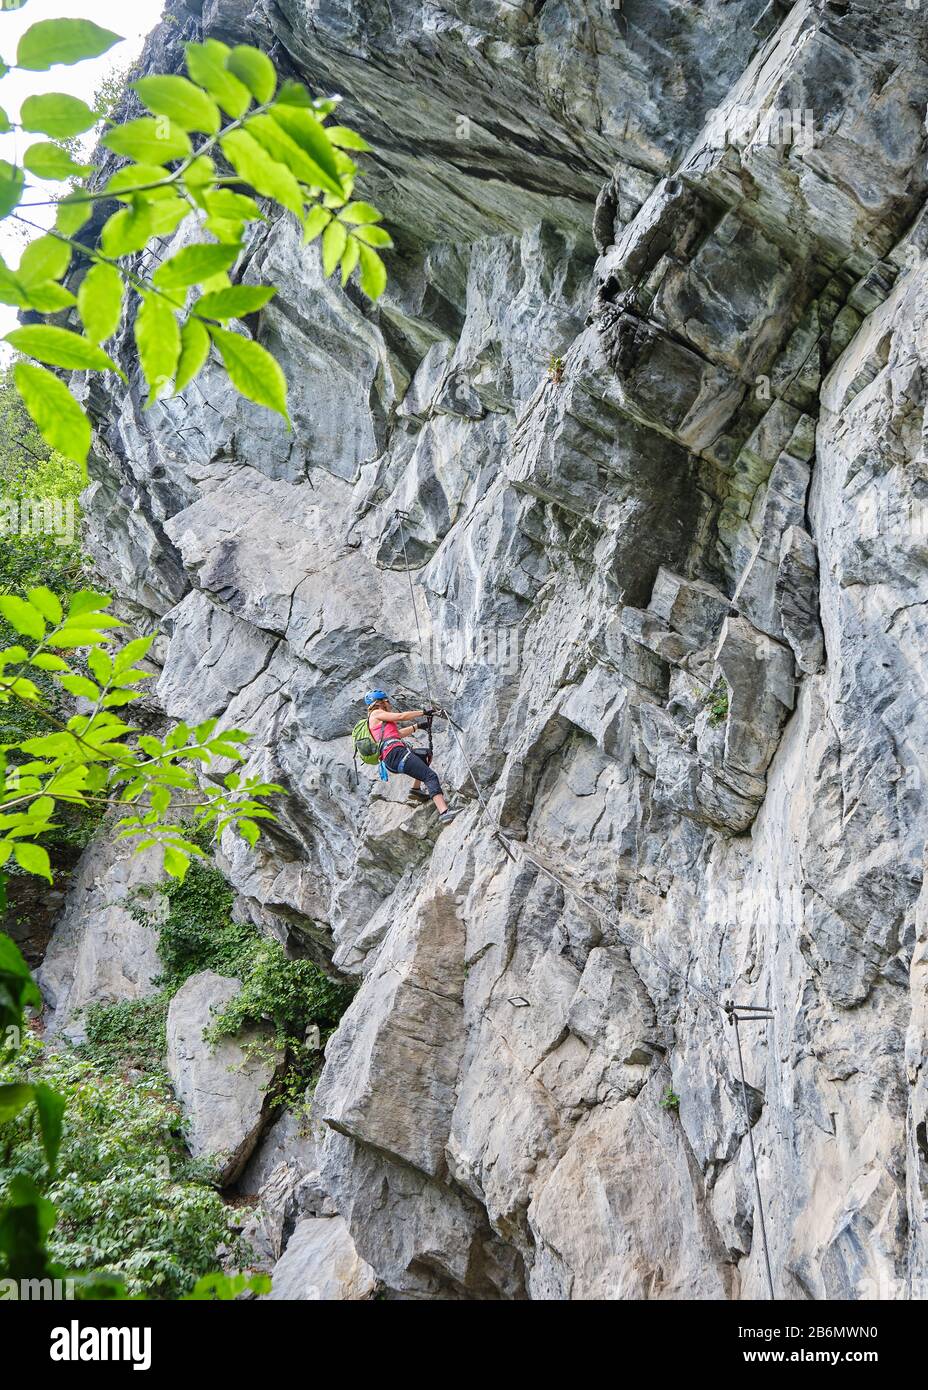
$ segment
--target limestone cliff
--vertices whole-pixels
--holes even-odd
[[[769,1004],[772,1021],[744,1029],[750,1102],[777,1294],[793,1299],[924,1296],[928,1264],[928,912],[923,895],[928,645],[926,241],[928,30],[924,9],[884,0],[174,0],[143,61],[180,66],[182,40],[200,34],[259,43],[315,89],[345,94],[345,118],[372,141],[373,192],[398,242],[380,306],[327,282],[287,217],[260,227],[239,274],[281,287],[252,329],[280,358],[290,383],[294,431],[233,395],[218,370],[146,413],[137,370],[126,393],[91,394],[97,432],[87,509],[94,562],[141,629],[161,628],[159,702],[170,718],[218,716],[255,731],[250,767],[289,789],[257,854],[227,847],[226,871],[256,923],[362,985],[329,1049],[315,1104],[324,1192],[385,1289],[409,1298],[753,1298],[766,1288],[733,1037],[714,1000]],[[436,765],[467,808],[439,837],[432,808],[407,805],[401,784],[352,779],[348,733],[372,684],[423,698],[423,654],[434,698],[453,712],[489,814],[474,797],[460,743],[441,725]],[[424,632],[420,651],[403,561],[405,535]]]

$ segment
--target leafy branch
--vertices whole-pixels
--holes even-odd
[[[45,315],[75,310],[84,331],[41,323],[14,329],[5,340],[33,362],[16,362],[15,385],[45,441],[85,467],[91,441],[90,421],[53,369],[124,373],[104,347],[122,323],[127,288],[141,297],[133,331],[151,406],[170,390],[177,394],[196,379],[215,346],[233,386],[248,399],[281,415],[289,423],[286,380],[274,356],[236,324],[265,307],[277,292],[273,286],[233,284],[231,274],[245,246],[246,228],[265,217],[258,198],[299,220],[305,244],[320,238],[324,275],[340,274],[344,286],[356,271],[362,292],[375,301],[386,288],[386,271],[378,251],[393,245],[375,206],[353,198],[359,167],[351,155],[371,148],[355,130],[331,122],[338,98],[313,98],[303,83],[279,80],[272,60],[257,48],[209,40],[185,45],[187,73],[145,76],[130,84],[149,114],[123,123],[107,122],[101,145],[127,161],[101,187],[75,187],[57,202],[56,225],[28,245],[15,272],[0,257],[0,302]],[[97,174],[95,166],[79,164],[64,143],[96,127],[101,115],[75,96],[55,92],[26,98],[19,128],[51,137],[28,147],[21,167],[0,160],[0,215],[41,231],[22,211],[42,202],[25,200],[28,175],[63,182]],[[120,39],[88,20],[47,20],[34,25],[20,38],[15,67],[32,72],[101,55]],[[159,239],[173,237],[188,218],[211,239],[184,245],[148,279],[128,262]],[[112,199],[122,205],[107,218],[93,247],[78,238],[96,203]],[[76,254],[92,262],[75,295],[64,283]],[[0,131],[14,127],[0,108]]]
[[[112,654],[105,650],[121,622],[108,613],[109,597],[85,589],[71,596],[66,614],[58,598],[47,588],[36,587],[24,598],[0,595],[0,614],[18,634],[34,643],[30,652],[21,643],[0,651],[0,704],[14,700],[31,706],[52,730],[0,749],[0,866],[13,859],[23,870],[51,878],[49,855],[39,840],[54,829],[57,803],[128,808],[118,822],[119,837],[136,838],[138,850],[160,845],[167,874],[183,879],[192,856],[205,857],[205,851],[170,813],[189,809],[195,826],[209,829],[217,838],[229,829],[254,847],[262,820],[275,819],[265,800],[283,788],[229,771],[218,785],[202,790],[195,771],[218,760],[241,761],[249,733],[235,728],[217,731],[218,721],[210,718],[193,728],[182,722],[163,740],[140,732],[114,712],[143,697],[137,687],[152,676],[136,664],[147,656],[153,637],[134,639]],[[63,722],[46,706],[31,674],[43,671],[69,695],[87,701],[90,709]],[[62,653],[85,649],[88,675],[74,669]]]

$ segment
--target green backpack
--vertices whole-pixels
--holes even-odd
[[[372,735],[367,716],[358,721],[352,732],[352,738],[354,754],[364,763],[368,765],[375,765],[379,762],[381,744]]]

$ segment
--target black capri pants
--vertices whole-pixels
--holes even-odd
[[[383,761],[388,770],[394,774],[402,773],[423,783],[430,797],[441,794],[442,790],[439,778],[425,759],[428,755],[427,750],[414,750],[396,746],[388,751]]]

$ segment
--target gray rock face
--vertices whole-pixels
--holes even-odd
[[[272,1270],[272,1290],[266,1297],[273,1301],[361,1301],[369,1298],[375,1290],[377,1282],[374,1272],[358,1255],[346,1223],[341,1217],[309,1218],[300,1222],[288,1244],[286,1251]]]
[[[213,1016],[232,1000],[241,988],[241,982],[205,970],[191,977],[172,998],[167,1021],[167,1068],[176,1094],[183,1107],[187,1124],[187,1142],[193,1156],[214,1160],[224,1183],[231,1183],[241,1174],[269,1118],[268,1097],[284,1059],[269,1030],[252,1027],[212,1044],[202,1037]]]
[[[85,850],[74,876],[66,907],[57,923],[37,978],[46,1004],[46,1032],[51,1036],[60,1033],[75,1043],[85,1039],[85,1026],[80,1012],[93,1003],[109,1004],[142,998],[155,991],[154,980],[163,970],[157,951],[158,938],[155,926],[145,924],[133,912],[135,894],[161,877],[161,852],[156,849],[135,854],[131,842],[115,840],[110,832],[93,841]],[[152,898],[143,904],[154,912],[160,911],[158,901]]]
[[[159,696],[168,716],[210,713],[255,732],[248,768],[288,790],[257,853],[222,846],[242,910],[289,946],[362,983],[329,1048],[314,1107],[319,1149],[267,1174],[271,1253],[319,1215],[294,1196],[301,1175],[322,1186],[386,1291],[408,1298],[758,1298],[765,1287],[737,1065],[716,1000],[769,1003],[773,1021],[748,1033],[745,1058],[777,1293],[794,1299],[924,1296],[926,1185],[925,777],[928,550],[925,545],[928,249],[923,14],[898,0],[776,3],[446,3],[213,0],[203,6],[204,33],[270,44],[312,83],[346,93],[345,115],[378,149],[373,188],[397,236],[388,292],[376,309],[326,281],[287,218],[256,229],[246,274],[280,286],[255,327],[289,377],[294,432],[235,397],[211,365],[195,387],[143,414],[137,372],[127,393],[100,399],[88,538],[101,573],[145,623],[166,628]],[[406,805],[401,784],[352,779],[348,733],[371,684],[421,702],[424,658],[435,697],[464,729],[463,745],[441,727],[435,766],[467,798],[463,815],[439,835],[431,809]],[[258,1123],[258,1085],[227,1139],[240,1161]],[[148,60],[176,60],[178,36],[161,27]],[[414,570],[422,653],[403,569],[403,538]],[[473,797],[472,765],[490,816]]]

